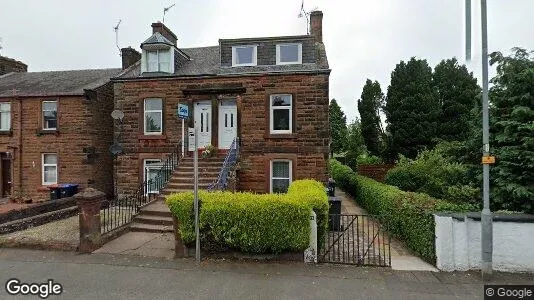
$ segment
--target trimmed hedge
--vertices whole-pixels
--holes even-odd
[[[387,185],[356,174],[348,167],[335,160],[330,160],[330,166],[332,175],[337,185],[355,198],[357,202],[371,214],[377,217],[382,224],[386,226],[386,230],[395,236],[405,241],[408,248],[428,262],[435,263],[435,226],[433,212],[446,211],[462,212],[472,210],[473,206],[466,204],[456,204],[433,198],[423,193],[404,192],[393,186]]]
[[[201,242],[205,245],[215,245],[248,253],[280,253],[284,251],[302,251],[309,246],[309,215],[312,209],[318,214],[318,236],[325,236],[328,214],[328,205],[327,196],[321,183],[313,180],[300,180],[292,183],[287,194],[265,194],[199,191],[199,199],[201,200],[200,219]],[[179,228],[182,239],[187,245],[195,242],[193,204],[193,192],[167,195],[166,202],[172,212],[179,221]]]

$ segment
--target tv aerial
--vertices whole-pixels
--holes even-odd
[[[170,8],[174,7],[176,5],[174,4],[171,5],[163,9],[163,21],[162,21],[164,24],[165,20],[165,16],[166,12],[170,10]]]
[[[121,23],[122,20],[120,18],[116,26],[114,27],[113,28],[115,32],[116,38],[116,46],[119,51],[119,55],[121,55],[121,50],[118,43],[119,33],[119,27]]]
[[[309,11],[306,11],[304,8],[304,0],[302,0],[301,5],[300,11],[298,17],[299,18],[306,17],[306,22],[307,34],[309,34],[309,17],[311,13],[312,12],[317,10],[318,8],[316,7],[313,9]]]

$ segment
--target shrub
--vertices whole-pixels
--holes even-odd
[[[456,204],[433,198],[428,195],[421,193],[404,192],[395,187],[381,183],[347,170],[347,167],[334,160],[330,160],[332,175],[340,187],[353,196],[360,205],[367,210],[369,214],[376,216],[391,234],[405,241],[407,246],[418,255],[430,262],[435,263],[435,227],[433,213],[440,211],[468,211],[474,208],[470,205],[464,204]]]
[[[385,178],[385,183],[395,186],[405,191],[420,192],[428,194],[434,197],[459,202],[479,203],[479,190],[468,185],[470,181],[468,174],[468,166],[451,161],[443,152],[444,147],[438,147],[430,151],[426,150],[420,153],[415,160],[401,157],[396,167],[388,171]]]
[[[309,241],[309,215],[312,209],[316,211],[319,223],[318,234],[325,236],[328,210],[327,196],[321,183],[311,180],[301,180],[292,183],[287,194],[264,194],[199,191],[199,197],[201,201],[200,218],[199,222],[201,234],[201,241],[203,245],[216,245],[249,253],[279,253],[283,251],[302,251],[308,247]],[[173,194],[167,197],[166,202],[172,212],[179,221],[179,228],[182,239],[187,244],[193,243],[195,239],[194,228],[193,201],[193,192]]]

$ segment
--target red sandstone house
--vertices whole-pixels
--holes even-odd
[[[322,38],[322,12],[316,11],[310,15],[310,35],[231,39],[220,39],[218,45],[198,48],[180,48],[174,33],[161,23],[152,24],[153,33],[141,46],[142,58],[118,76],[113,77],[115,109],[125,113],[120,125],[115,127],[115,135],[120,137],[119,145],[124,152],[117,158],[116,173],[118,196],[134,193],[145,179],[151,178],[165,156],[178,146],[182,136],[181,122],[176,115],[178,104],[189,105],[190,117],[185,126],[196,127],[199,147],[215,146],[223,156],[235,139],[239,137],[240,155],[236,189],[259,192],[284,192],[292,179],[313,178],[325,182],[327,177],[327,165],[329,149],[329,128],[328,115],[330,71]],[[191,161],[187,154],[174,176],[191,178],[190,167]],[[192,188],[192,181],[182,183],[178,180],[169,182],[168,190],[186,190]]]
[[[113,191],[113,178],[112,157],[108,151],[113,139],[113,120],[110,115],[113,108],[113,88],[110,78],[118,74],[122,69],[80,70],[72,71],[26,72],[26,65],[2,58],[0,70],[7,74],[0,75],[0,193],[2,197],[21,194],[30,197],[35,201],[48,200],[50,192],[47,187],[53,184],[70,183],[79,184],[81,188],[92,186],[111,195]]]

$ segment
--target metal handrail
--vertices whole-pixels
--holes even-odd
[[[218,178],[208,186],[208,191],[219,190],[226,190],[228,185],[228,175],[232,169],[236,165],[239,158],[239,139],[237,136],[232,142],[230,147],[224,160],[223,166],[222,166],[220,172],[219,170]]]

